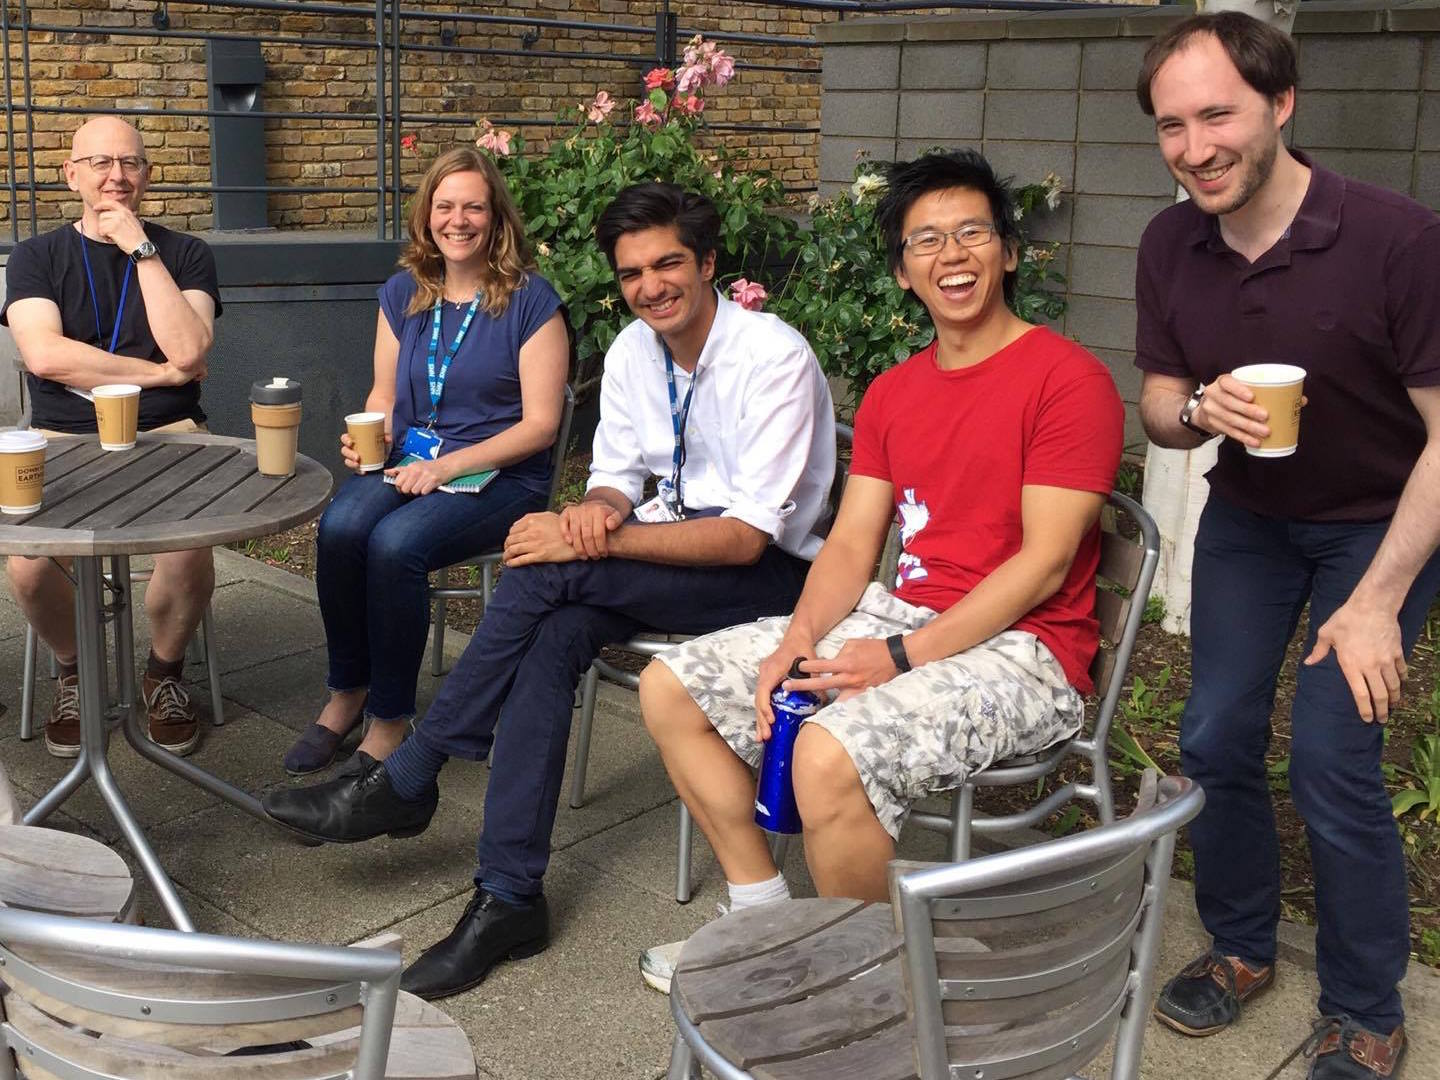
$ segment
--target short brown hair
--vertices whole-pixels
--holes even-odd
[[[1141,109],[1148,116],[1154,115],[1151,87],[1154,77],[1166,60],[1189,45],[1196,36],[1208,34],[1217,40],[1246,83],[1265,97],[1272,98],[1298,85],[1298,57],[1293,38],[1276,28],[1241,12],[1224,11],[1210,14],[1199,14],[1184,20],[1152,41],[1145,53],[1137,83],[1137,95]]]

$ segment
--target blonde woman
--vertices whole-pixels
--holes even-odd
[[[560,422],[569,351],[561,299],[534,270],[518,211],[494,163],[475,149],[461,147],[445,153],[429,167],[413,200],[401,269],[380,288],[372,386],[365,409],[386,414],[390,455],[383,473],[359,474],[360,461],[347,435],[340,437],[343,461],[358,473],[343,485],[319,524],[316,584],[327,634],[329,702],[283,759],[287,773],[302,776],[329,766],[346,735],[366,716],[371,722],[359,749],[381,760],[402,740],[415,713],[415,688],[428,626],[427,572],[500,545],[517,517],[544,508],[550,480],[550,451]],[[490,468],[499,474],[477,494],[439,492],[442,483]]]

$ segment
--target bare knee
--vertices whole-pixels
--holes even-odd
[[[821,827],[858,812],[862,807],[868,811],[869,801],[857,770],[847,750],[832,734],[817,725],[805,723],[796,738],[792,769],[792,781],[798,809],[807,829]]]
[[[673,735],[709,727],[708,721],[673,671],[661,661],[653,659],[640,676],[638,689],[643,722],[652,737],[658,742]]]
[[[187,596],[207,599],[213,591],[214,581],[213,549],[202,548],[192,550],[162,553],[155,556],[155,567],[151,585],[159,581],[166,591]]]
[[[64,580],[60,571],[49,559],[20,556],[10,556],[7,560],[7,577],[12,595],[23,607],[43,597],[48,590]]]

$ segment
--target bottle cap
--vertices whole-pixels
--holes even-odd
[[[800,668],[800,664],[808,658],[802,656],[794,659],[788,673],[787,678],[792,679],[803,679],[811,677],[809,673],[803,672]]]
[[[266,381],[258,381],[252,384],[250,399],[253,403],[265,405],[287,405],[301,402],[301,385],[299,381],[282,377],[276,377]]]

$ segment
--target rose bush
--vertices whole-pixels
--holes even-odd
[[[721,211],[722,227],[717,273],[719,286],[744,307],[771,311],[807,335],[828,374],[846,379],[857,398],[877,374],[927,344],[932,335],[922,307],[896,284],[887,267],[873,212],[886,183],[877,169],[862,161],[849,192],[809,202],[809,228],[797,224],[803,208],[787,201],[781,184],[739,150],[708,136],[703,121],[706,93],[726,85],[734,75],[734,58],[698,35],[689,42],[677,68],[654,67],[643,76],[644,97],[624,108],[606,89],[560,114],[557,130],[542,153],[527,155],[524,137],[481,119],[476,144],[496,158],[526,221],[541,270],[567,302],[577,338],[577,392],[593,391],[605,352],[630,316],[617,294],[609,267],[594,241],[595,219],[623,187],[645,180],[665,180],[710,197]],[[1065,309],[1053,260],[1057,245],[1030,244],[1023,247],[1015,309],[1029,321],[1056,319]],[[1016,204],[1023,218],[1058,203],[1060,183],[1053,175],[1046,182],[1016,189]]]

